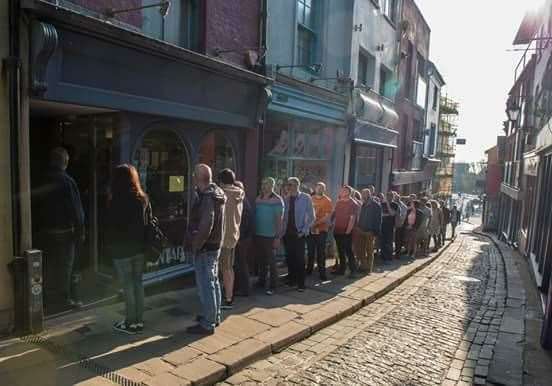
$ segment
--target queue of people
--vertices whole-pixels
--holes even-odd
[[[335,204],[327,194],[326,184],[321,181],[305,192],[298,177],[289,177],[279,195],[276,191],[276,180],[271,177],[263,178],[259,195],[253,204],[248,201],[243,185],[231,169],[224,169],[215,178],[209,165],[200,164],[195,166],[193,174],[194,191],[184,248],[192,254],[197,288],[201,309],[196,318],[197,324],[187,329],[190,334],[212,335],[222,319],[222,310],[233,308],[235,296],[248,296],[250,292],[250,273],[255,271],[258,277],[255,285],[269,296],[273,295],[278,285],[277,253],[284,250],[287,266],[286,285],[303,292],[306,288],[306,276],[313,274],[315,267],[322,282],[328,281],[328,273],[338,276],[348,273],[349,277],[372,274],[377,256],[387,263],[405,256],[412,258],[429,253],[431,241],[435,252],[445,244],[448,224],[452,227],[452,239],[462,215],[455,205],[450,210],[443,201],[433,200],[423,194],[401,197],[397,192],[377,193],[372,185],[359,191],[346,185],[341,188]],[[123,289],[126,307],[125,319],[113,325],[114,330],[128,334],[135,334],[143,331],[144,291],[142,281],[144,258],[148,245],[147,230],[153,217],[154,209],[142,188],[136,168],[128,163],[115,167],[111,184],[111,203],[107,220],[107,247]],[[53,194],[62,205],[53,209],[58,214],[65,214],[66,224],[50,224],[45,240],[46,270],[57,268],[56,277],[60,278],[66,301],[73,305],[78,303],[71,285],[77,240],[83,237],[84,216],[76,184],[65,172],[69,160],[66,150],[59,148],[51,153],[52,173],[47,176],[45,196]],[[334,251],[335,266],[326,268],[328,251]],[[52,221],[59,217],[52,214],[44,219]],[[57,263],[69,260],[63,266]]]

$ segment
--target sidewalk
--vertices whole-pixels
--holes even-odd
[[[48,385],[139,385],[158,386],[210,384],[226,378],[251,363],[278,351],[351,314],[365,305],[371,303],[429,264],[447,248],[443,248],[439,253],[415,260],[396,260],[392,264],[379,266],[374,274],[356,279],[336,277],[325,283],[309,279],[307,292],[301,293],[289,288],[280,288],[271,298],[258,291],[248,298],[238,298],[232,311],[225,313],[225,319],[214,335],[200,338],[186,334],[185,328],[195,323],[193,319],[199,307],[195,289],[176,291],[146,298],[145,326],[144,335],[126,336],[114,333],[111,328],[113,322],[123,318],[124,305],[119,303],[58,318],[47,323],[45,332],[40,335],[0,342],[0,377],[2,385],[16,386],[33,384]]]

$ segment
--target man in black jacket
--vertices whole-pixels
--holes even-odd
[[[44,299],[46,308],[61,300],[63,305],[80,306],[80,302],[76,295],[77,290],[74,278],[77,244],[84,239],[84,213],[77,184],[66,172],[69,161],[69,154],[64,148],[58,147],[50,152],[50,168],[40,186],[34,193],[35,206],[38,213],[34,216],[37,233],[37,246],[43,250],[44,256],[43,270],[44,274]]]
[[[360,232],[359,237],[359,245],[358,252],[360,256],[357,257],[360,263],[360,272],[370,274],[373,269],[374,255],[375,241],[382,229],[382,206],[373,197],[370,189],[363,189],[362,192],[363,203],[360,212],[358,223],[358,227]]]

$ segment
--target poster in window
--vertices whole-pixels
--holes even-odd
[[[278,139],[276,142],[275,146],[269,151],[268,155],[277,156],[286,155],[288,150],[289,144],[288,131],[286,130],[282,130]]]
[[[183,192],[184,190],[184,176],[169,176],[169,192],[173,193],[176,192]]]
[[[297,132],[296,137],[295,135],[294,151],[294,155],[297,156],[305,156],[306,141],[306,137],[304,132]]]

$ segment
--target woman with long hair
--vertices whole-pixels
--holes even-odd
[[[145,238],[146,210],[150,210],[150,204],[147,196],[143,191],[140,185],[139,176],[135,167],[127,164],[121,164],[114,169],[111,185],[111,199],[107,219],[107,248],[123,289],[126,308],[126,316],[124,320],[114,324],[114,330],[128,334],[135,334],[143,331],[144,290],[142,280],[146,242]]]

